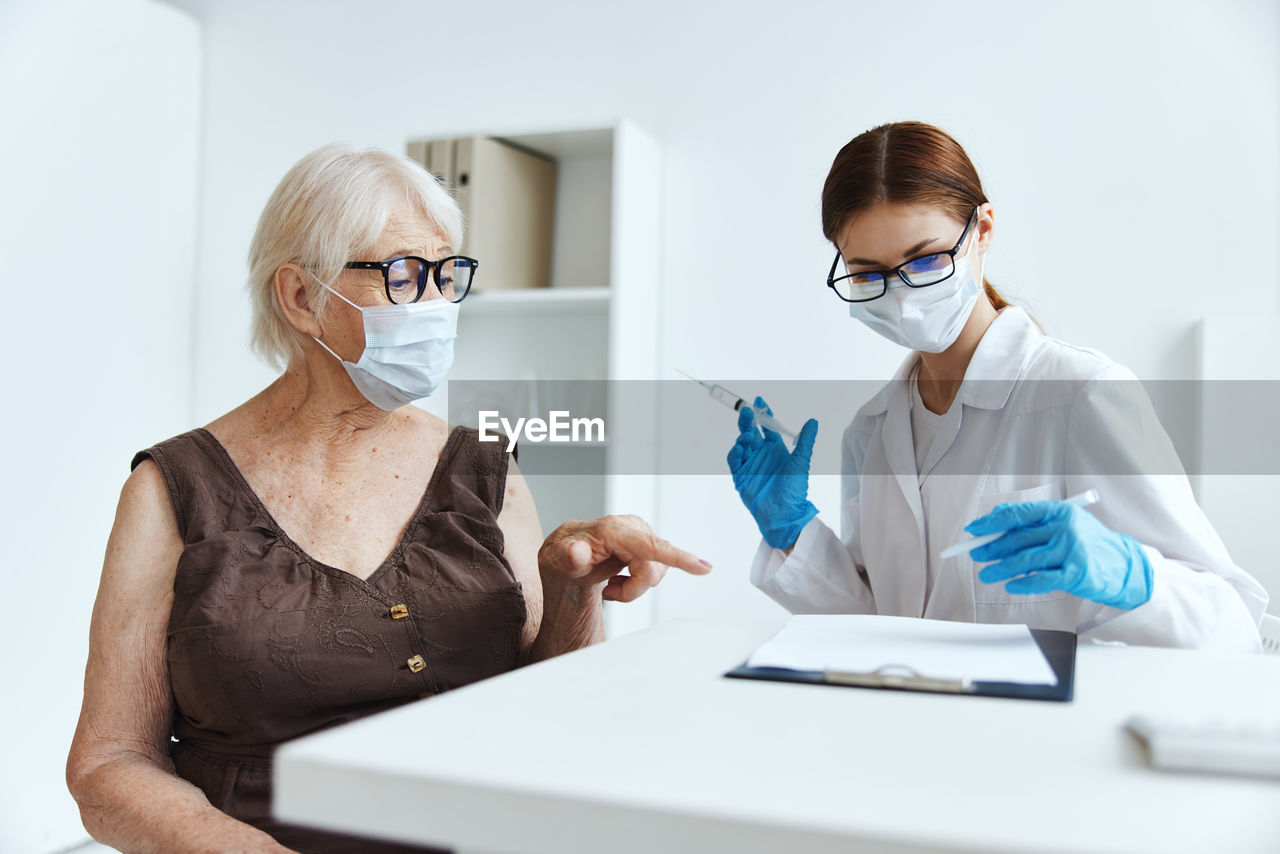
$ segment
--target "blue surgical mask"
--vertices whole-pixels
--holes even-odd
[[[382,410],[390,411],[433,394],[452,366],[459,305],[443,299],[426,300],[410,304],[362,307],[353,303],[331,288],[323,286],[362,314],[365,338],[364,350],[358,362],[354,363],[344,360],[318,339],[313,339],[341,362],[356,387],[369,401]]]

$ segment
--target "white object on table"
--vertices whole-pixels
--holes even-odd
[[[773,667],[807,671],[830,671],[861,674],[906,671],[912,675],[942,680],[962,680],[1055,685],[1057,678],[1026,625],[983,624],[879,615],[848,615],[808,614],[792,616],[777,634],[753,653],[748,662],[751,667]]]
[[[1136,716],[1126,721],[1126,727],[1147,744],[1152,766],[1161,769],[1266,776],[1280,779],[1280,722],[1276,721],[1273,710],[1253,710],[1254,715],[1265,714],[1270,720],[1248,719],[1249,710],[1232,710],[1229,717],[1188,717],[1171,710],[1160,716]]]
[[[1268,613],[1263,615],[1260,625],[1260,631],[1263,653],[1269,655],[1280,655],[1280,617]]]
[[[733,851],[737,854],[885,852],[1026,851],[1188,854],[1274,852],[1280,833],[1277,784],[1257,779],[1166,774],[1150,771],[1141,745],[1122,728],[1127,717],[1175,708],[1187,715],[1211,715],[1234,708],[1280,708],[1280,658],[1082,644],[1078,652],[1074,701],[1062,703],[863,689],[721,678],[775,632],[778,624],[675,621],[299,740],[276,752],[275,812],[287,820],[461,848],[532,854],[636,854]]]

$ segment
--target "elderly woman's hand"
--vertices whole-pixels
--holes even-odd
[[[588,587],[604,583],[603,599],[626,602],[633,601],[661,582],[669,565],[701,576],[712,570],[710,564],[658,537],[644,520],[634,515],[610,516],[595,520],[566,522],[548,536],[539,550],[538,563],[544,576],[553,575],[567,582]],[[630,574],[621,574],[625,568]]]

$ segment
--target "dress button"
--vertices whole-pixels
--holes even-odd
[[[407,664],[412,673],[417,673],[423,670],[426,666],[426,661],[420,654],[412,657],[407,660]]]
[[[400,620],[408,617],[409,613],[406,604],[396,604],[390,610],[390,615],[393,620]]]

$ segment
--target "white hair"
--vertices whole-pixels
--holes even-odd
[[[303,335],[287,319],[279,303],[274,282],[276,271],[287,262],[296,264],[314,274],[306,279],[308,303],[322,319],[330,298],[322,283],[332,286],[344,264],[372,248],[382,234],[397,204],[406,202],[443,233],[455,249],[462,245],[462,216],[458,204],[430,173],[413,160],[375,148],[333,143],[306,155],[289,170],[272,194],[262,212],[250,246],[248,287],[253,309],[251,340],[254,351],[271,365],[283,369],[301,354]]]

